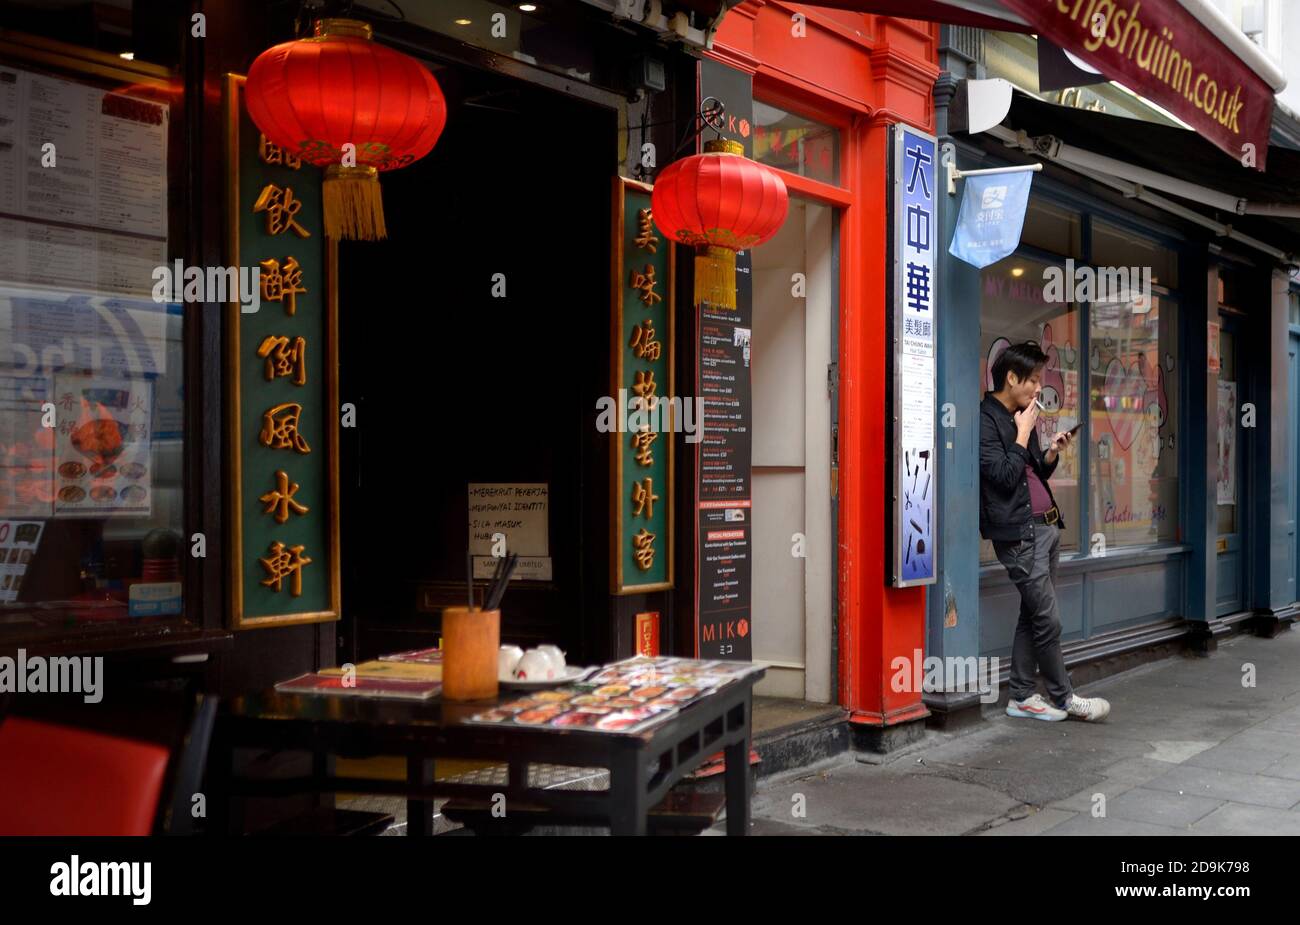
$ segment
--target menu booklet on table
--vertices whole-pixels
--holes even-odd
[[[441,693],[441,683],[436,681],[396,679],[377,679],[359,675],[346,680],[341,669],[333,669],[334,673],[309,673],[276,684],[275,689],[283,693],[316,694],[424,701]]]

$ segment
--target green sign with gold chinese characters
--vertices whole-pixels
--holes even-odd
[[[229,75],[226,88],[227,130],[229,265],[259,270],[257,305],[229,304],[226,320],[230,567],[232,572],[231,625],[236,628],[338,620],[340,612],[337,457],[338,429],[335,246],[324,237],[321,209],[321,174],[265,140],[246,114],[242,77]]]
[[[612,422],[611,507],[615,523],[611,543],[611,590],[615,595],[670,589],[673,583],[673,431],[682,414],[673,393],[674,246],[653,225],[650,186],[622,177],[615,179],[613,195],[612,326],[613,392],[617,420]]]

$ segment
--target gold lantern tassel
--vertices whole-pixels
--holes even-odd
[[[322,192],[325,233],[328,238],[335,239],[372,241],[385,239],[387,235],[377,168],[367,166],[349,167],[332,165],[326,169]]]
[[[708,303],[713,306],[734,310],[736,306],[736,252],[728,248],[711,245],[697,248],[695,257],[694,292],[696,304]]]

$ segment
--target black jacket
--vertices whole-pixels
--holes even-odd
[[[1013,416],[991,392],[986,392],[980,407],[980,509],[979,526],[982,536],[991,540],[1012,541],[1031,538],[1033,531],[1030,494],[1024,465],[1029,462],[1046,487],[1050,498],[1055,503],[1048,480],[1059,462],[1059,457],[1050,465],[1045,462],[1037,439],[1030,438],[1028,450],[1016,443],[1017,427]],[[1058,520],[1056,526],[1064,530],[1064,520]]]

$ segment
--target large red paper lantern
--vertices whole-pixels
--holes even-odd
[[[314,165],[326,168],[323,196],[327,237],[371,240],[386,237],[377,172],[404,167],[430,152],[446,123],[446,103],[435,77],[417,60],[373,41],[370,25],[356,20],[324,18],[315,24],[315,36],[278,45],[260,54],[248,72],[245,92],[250,118],[269,141]]]
[[[783,224],[788,208],[788,192],[777,171],[744,157],[741,143],[720,139],[706,143],[705,152],[669,164],[657,178],[652,195],[653,222],[667,238],[696,248],[695,275],[695,301],[730,308],[736,308],[735,252],[760,245],[770,239]]]

